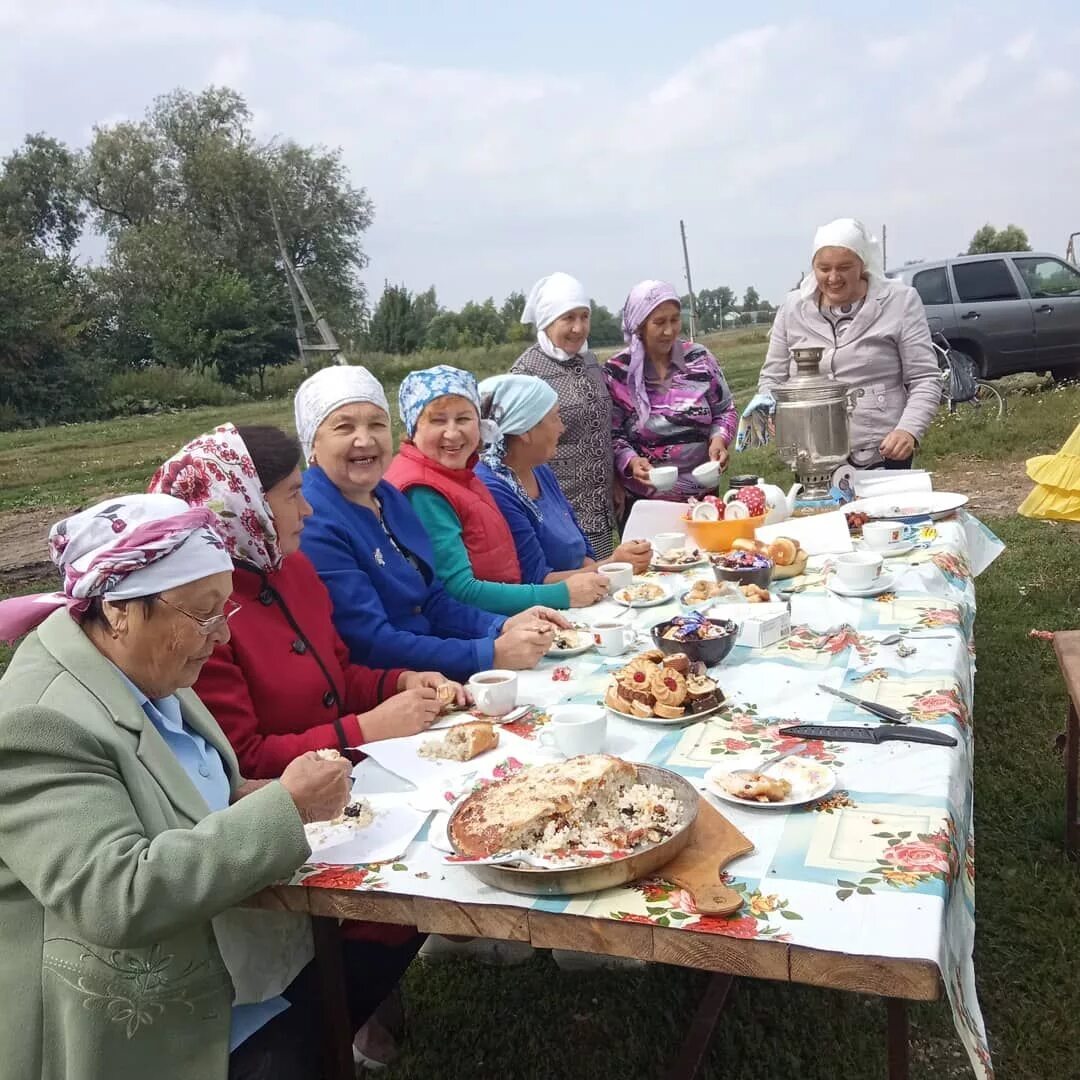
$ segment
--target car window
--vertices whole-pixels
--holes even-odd
[[[1019,295],[1016,285],[1003,259],[992,259],[969,263],[958,263],[951,266],[958,298],[961,303],[974,303],[1017,299]]]
[[[911,283],[918,293],[924,305],[935,305],[948,304],[952,303],[946,270],[943,266],[915,273]]]
[[[1048,297],[1080,295],[1080,272],[1062,261],[1054,258],[1018,258],[1014,260],[1032,297]]]

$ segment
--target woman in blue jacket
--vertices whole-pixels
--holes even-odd
[[[295,399],[296,426],[309,467],[303,479],[303,493],[313,510],[300,542],[332,596],[336,629],[349,647],[353,661],[377,667],[392,660],[399,666],[433,668],[460,680],[486,668],[531,669],[551,645],[554,629],[568,624],[558,613],[538,606],[510,618],[490,614],[452,598],[434,573],[434,555],[424,528],[405,496],[382,478],[393,454],[388,404],[380,383],[361,366],[333,366],[316,373],[301,385]]]

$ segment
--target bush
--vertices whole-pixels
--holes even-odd
[[[179,410],[201,406],[220,406],[244,400],[249,396],[236,389],[223,385],[211,371],[202,372],[157,366],[118,372],[109,379],[104,395],[104,407],[108,416],[147,414],[168,410]]]

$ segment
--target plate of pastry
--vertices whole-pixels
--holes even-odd
[[[755,769],[755,764],[761,761],[760,755],[756,755],[743,766],[735,758],[733,763],[719,763],[708,770],[704,778],[704,785],[709,793],[731,804],[764,809],[787,809],[820,799],[829,793],[836,784],[836,776],[832,769],[818,760],[808,757],[789,757],[769,767],[763,772]]]
[[[552,658],[565,658],[580,655],[594,647],[594,639],[590,628],[576,625],[568,629],[556,629],[552,644],[545,655]]]
[[[652,560],[652,565],[655,570],[681,572],[689,569],[707,564],[707,556],[694,546],[687,548],[674,548],[662,553],[657,553]]]
[[[664,654],[658,649],[639,654],[612,675],[604,697],[604,705],[611,713],[627,719],[644,723],[671,725],[697,721],[715,713],[724,706],[724,695],[716,681],[708,675],[703,664],[695,664],[684,653]]]
[[[635,580],[631,586],[617,590],[613,595],[612,599],[620,605],[633,608],[645,608],[660,605],[671,599],[672,593],[669,587],[653,582]]]

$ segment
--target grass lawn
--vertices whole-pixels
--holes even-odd
[[[1012,1080],[1046,1080],[1078,1076],[1074,1012],[1080,997],[1080,901],[1076,867],[1062,855],[1063,767],[1051,744],[1064,719],[1065,698],[1050,645],[1028,637],[1029,628],[1059,629],[1080,626],[1080,527],[1034,522],[1013,516],[990,521],[1009,549],[978,581],[978,673],[974,720],[978,892],[977,979],[999,1076]],[[388,1075],[410,1080],[472,1080],[477,1077],[554,1078],[588,1077],[605,1080],[656,1076],[674,1052],[706,978],[699,973],[657,966],[638,972],[560,973],[545,954],[522,967],[499,970],[467,963],[413,968],[406,981],[413,1021],[405,1055]],[[718,1080],[761,1080],[765,1078],[876,1080],[885,1074],[883,1003],[874,998],[743,980],[719,1026],[705,1075]],[[141,487],[160,460],[186,439],[224,418],[214,409],[189,413],[0,436],[0,508],[79,504],[95,494]],[[959,459],[992,464],[1058,448],[1080,416],[1080,389],[1069,388],[1009,397],[1009,418],[1001,425],[941,418],[926,440],[920,464],[942,469]],[[912,1009],[916,1080],[970,1077],[945,1002]],[[738,400],[748,400],[763,347],[733,338],[720,343],[721,358]],[[289,422],[287,401],[232,408],[229,420]],[[781,481],[788,475],[769,451],[736,459],[738,471],[759,471]],[[10,654],[0,646],[0,670]]]

